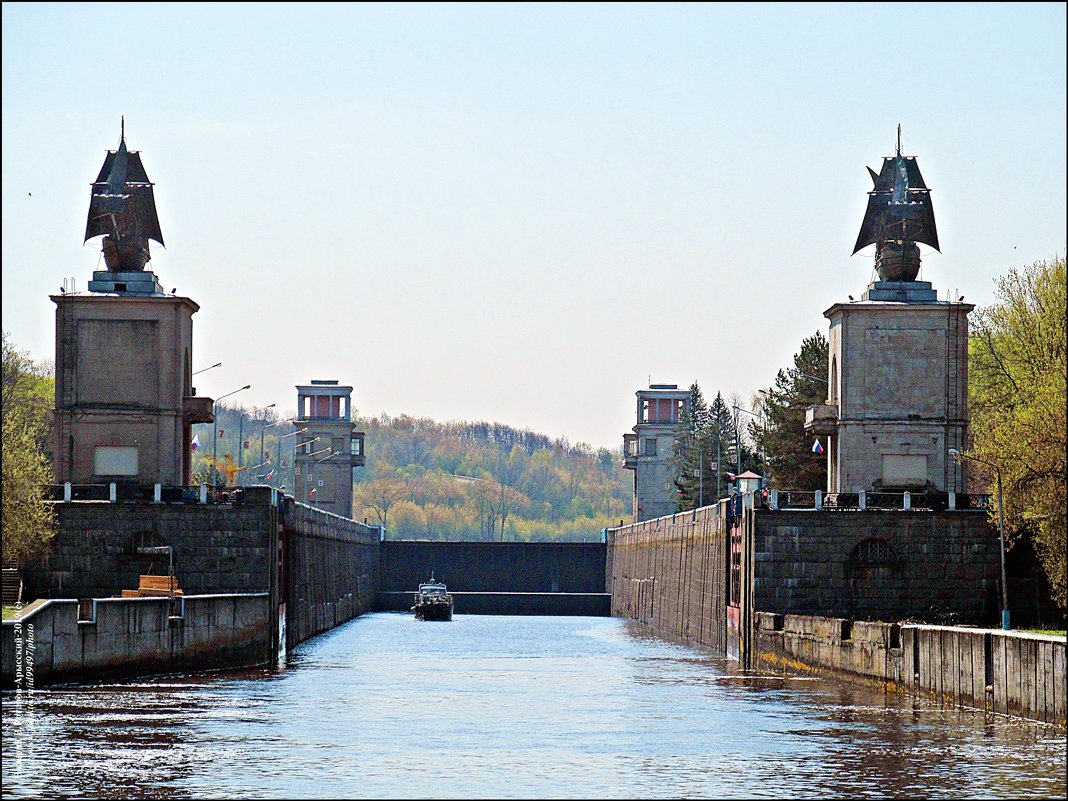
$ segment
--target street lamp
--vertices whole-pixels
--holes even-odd
[[[309,471],[305,476],[305,484],[308,485],[306,493],[306,503],[311,503],[311,495],[315,490],[314,486],[310,486],[314,483],[314,475]],[[306,454],[310,458],[320,454],[330,452],[332,448],[328,447]],[[318,437],[314,440],[311,440],[307,443],[302,443],[302,445],[318,440]],[[314,460],[317,462],[326,460]]]
[[[238,466],[243,466],[243,452],[244,448],[243,431],[244,410],[240,408],[239,435],[239,442],[238,440],[239,455]],[[257,414],[271,408],[275,407],[275,402],[268,405],[251,411],[249,416],[254,419]],[[239,484],[241,483],[239,479]],[[262,462],[262,453],[261,460]]]
[[[206,368],[201,369],[193,372],[192,375],[196,375],[211,369],[221,366],[223,362],[218,362]]]
[[[736,416],[735,426],[736,434],[737,469],[739,474],[742,472],[740,442],[740,426]],[[737,411],[745,413],[760,419],[760,416],[754,412],[732,404],[732,408]]]
[[[261,429],[261,442],[260,457],[261,467],[264,462],[264,436],[266,428],[293,422],[296,418],[290,418],[288,419],[264,425]],[[279,450],[278,457],[280,462],[280,447],[281,443],[279,441]],[[292,436],[298,432],[292,432]]]
[[[243,387],[220,396],[213,401],[213,469],[217,471],[217,421],[216,406],[221,399],[251,388],[251,385],[246,385]]]
[[[959,463],[964,459],[969,459],[987,465],[995,470],[997,483],[997,501],[999,516],[999,529],[1000,551],[1002,598],[1002,630],[1010,630],[1010,614],[1008,602],[1005,553],[1004,511],[1002,489],[1002,478],[999,466],[992,462],[951,448],[948,452],[951,457]]]

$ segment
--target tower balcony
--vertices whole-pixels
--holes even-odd
[[[836,431],[838,423],[838,404],[819,404],[807,407],[804,427],[806,433],[818,435],[833,435]]]
[[[214,403],[213,398],[194,396],[183,396],[182,410],[185,421],[192,424],[201,423],[210,423],[214,421],[213,407]]]
[[[638,435],[633,434],[624,434],[623,448],[624,458],[623,467],[626,469],[636,469],[638,463],[639,449]]]

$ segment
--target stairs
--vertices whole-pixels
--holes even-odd
[[[2,572],[2,603],[6,606],[15,604],[21,601],[23,588],[20,574],[16,564],[13,560],[3,561]]]

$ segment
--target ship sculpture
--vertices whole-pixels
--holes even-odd
[[[877,173],[868,167],[875,186],[870,193],[867,207],[853,254],[871,244],[876,244],[875,267],[881,281],[908,282],[916,280],[920,267],[920,255],[917,243],[923,243],[939,251],[938,239],[930,193],[924,182],[915,158],[901,155],[901,129],[899,124],[896,155],[884,158],[881,170]]]
[[[142,164],[139,152],[128,150],[125,142],[123,118],[119,148],[115,151],[108,151],[96,181],[92,185],[90,205],[83,243],[94,237],[103,235],[102,246],[105,262],[110,272],[142,272],[150,259],[149,240],[164,244],[154,200],[153,187]]]

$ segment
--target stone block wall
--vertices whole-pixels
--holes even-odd
[[[984,511],[779,511],[756,509],[753,548],[753,608],[760,611],[873,620],[991,624],[999,619],[998,583],[1000,572],[999,537]]]
[[[379,529],[298,503],[286,498],[282,519],[284,529],[286,628],[285,639],[287,650],[311,637],[372,609],[379,584]]]
[[[263,592],[271,590],[272,538],[277,527],[277,510],[269,488],[246,488],[240,504],[194,504],[117,503],[82,501],[55,504],[59,527],[48,556],[21,568],[31,598],[102,598],[121,594],[122,589],[137,589],[141,574],[167,575],[169,558],[165,555],[138,555],[137,547],[171,545],[178,586],[186,594]]]
[[[726,501],[717,505],[608,530],[608,556],[606,570],[613,615],[635,619],[682,640],[700,644],[726,654],[727,569],[729,550]]]

